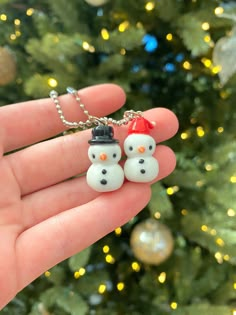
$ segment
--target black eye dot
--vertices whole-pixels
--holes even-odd
[[[153,146],[151,144],[149,147],[149,150],[152,150]]]
[[[129,150],[132,151],[133,149],[133,147],[131,146],[129,146]]]
[[[92,158],[95,159],[95,154],[92,154]]]
[[[116,158],[117,154],[115,152],[113,155],[113,158]]]

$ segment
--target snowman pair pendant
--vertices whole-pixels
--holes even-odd
[[[127,157],[123,169],[118,163],[121,158],[122,151],[119,145],[118,140],[114,139],[114,132],[112,126],[104,125],[99,125],[92,129],[92,138],[89,142],[90,146],[88,152],[88,156],[91,162],[92,163],[87,172],[87,182],[90,187],[96,191],[101,192],[108,192],[116,190],[122,186],[125,179],[134,182],[146,183],[151,181],[157,177],[159,170],[158,161],[153,156],[156,146],[155,140],[150,135],[150,131],[153,127],[153,124],[143,117],[140,116],[133,119],[130,124],[128,131],[128,135],[124,142],[124,150]]]

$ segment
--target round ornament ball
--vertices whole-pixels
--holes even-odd
[[[152,265],[158,265],[165,261],[171,254],[173,250],[174,245],[174,241],[171,233],[168,227],[154,219],[148,219],[136,225],[131,234],[130,242],[131,248],[136,258],[140,260],[141,262]]]
[[[103,5],[109,1],[107,0],[85,0],[85,2],[92,6],[99,6]]]
[[[3,86],[13,81],[16,75],[16,62],[13,55],[7,48],[1,47],[0,48],[0,86]]]

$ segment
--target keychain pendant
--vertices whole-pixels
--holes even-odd
[[[146,119],[142,117],[137,117],[132,120],[128,130],[128,135],[124,143],[124,150],[127,156],[127,159],[124,165],[124,170],[125,176],[129,181],[136,182],[149,182],[153,180],[157,177],[159,170],[159,165],[157,160],[153,156],[155,151],[156,145],[154,138],[150,136],[150,130],[154,127],[152,123]]]
[[[89,142],[90,146],[88,152],[88,156],[92,164],[89,168],[87,172],[87,182],[90,187],[96,191],[101,192],[106,192],[113,191],[119,189],[123,185],[124,179],[124,172],[122,168],[118,163],[121,158],[121,149],[119,145],[117,140],[113,138],[114,132],[112,127],[107,125],[100,125],[92,129],[92,138]]]

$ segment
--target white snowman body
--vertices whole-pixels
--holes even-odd
[[[155,179],[158,175],[159,169],[158,161],[152,156],[155,151],[156,145],[155,140],[148,134],[144,134],[134,133],[129,135],[125,140],[124,145],[124,150],[127,156],[127,159],[124,165],[124,170],[125,176],[129,181],[136,182],[149,182]]]
[[[89,158],[92,163],[87,172],[87,181],[88,185],[96,191],[101,192],[106,192],[113,191],[119,189],[122,185],[124,181],[124,172],[122,168],[118,163],[121,157],[121,149],[118,143],[112,143],[107,144],[104,143],[100,144],[94,144],[89,147],[88,154]]]

